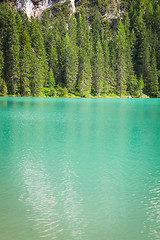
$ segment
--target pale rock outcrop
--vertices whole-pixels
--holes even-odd
[[[18,0],[17,3],[17,7],[18,11],[20,9],[24,10],[29,18],[31,18],[31,16],[36,17],[42,18],[41,17],[42,15],[44,10],[50,7],[51,7],[53,2],[58,2],[63,3],[67,0]],[[75,0],[70,0],[72,7],[72,12],[75,12]]]

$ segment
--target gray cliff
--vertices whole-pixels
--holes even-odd
[[[41,18],[43,11],[48,8],[51,7],[53,2],[56,2],[63,3],[67,0],[18,0],[17,3],[17,8],[20,9],[24,10],[29,18],[31,18],[31,16],[35,17],[39,16],[37,17]],[[75,12],[75,2],[74,0],[70,0],[72,7],[72,11]]]

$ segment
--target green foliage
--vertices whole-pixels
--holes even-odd
[[[79,63],[78,80],[78,89],[81,95],[82,96],[86,96],[91,93],[91,89],[92,75],[90,60],[88,55],[85,49],[80,48],[79,51]]]
[[[127,83],[128,72],[127,71],[127,57],[126,52],[127,54],[127,49],[126,36],[124,26],[121,20],[118,26],[117,32],[115,36],[116,53],[117,57],[117,91],[120,96],[121,96],[126,93]]]
[[[78,67],[78,57],[76,49],[72,46],[72,41],[68,35],[68,32],[66,35],[66,57],[65,74],[65,81],[68,91],[71,92],[75,89],[77,79]]]
[[[55,80],[54,75],[52,69],[53,68],[50,68],[49,75],[48,85],[50,88],[54,88],[55,86]]]
[[[102,43],[102,29],[100,17],[100,14],[97,8],[96,7],[95,12],[92,19],[92,32],[93,40],[95,44],[100,40]]]
[[[77,38],[78,46],[84,48],[85,48],[85,50],[89,52],[90,55],[90,33],[89,26],[87,18],[86,11],[83,9],[81,13],[79,15],[77,23]]]
[[[67,88],[64,88],[64,89],[58,85],[56,89],[56,93],[58,97],[67,97],[68,95],[68,93]]]
[[[137,88],[135,92],[134,90],[134,95],[139,98],[141,98],[143,96],[143,92],[144,84],[142,75],[141,75],[138,81]]]
[[[93,71],[93,78],[92,82],[93,87],[98,95],[100,95],[103,91],[104,84],[105,78],[104,62],[104,58],[103,51],[100,40],[96,43],[95,50],[94,60]]]
[[[52,97],[56,96],[56,92],[55,88],[51,88],[50,91],[49,96]]]
[[[105,77],[104,82],[104,91],[107,95],[110,91],[111,93],[114,89],[114,82],[112,76],[112,72],[110,60],[110,54],[108,40],[106,40],[108,39],[104,40],[103,46],[104,50],[104,73]]]
[[[4,65],[4,60],[3,56],[2,45],[0,41],[0,80],[2,77],[2,73]],[[0,40],[1,40],[1,39],[0,38]]]
[[[57,18],[61,15],[65,16],[66,20],[68,20],[70,15],[71,15],[71,5],[70,0],[66,0],[65,3],[53,3],[52,5],[52,9],[51,7],[53,15]]]
[[[41,72],[41,85],[46,84],[46,83],[48,76],[48,65],[47,61],[45,48],[44,43],[43,34],[42,36],[42,31],[40,23],[38,19],[33,19],[31,23],[31,27],[30,31],[31,37],[31,42],[32,48],[33,48],[35,53],[38,60],[39,66],[39,68]]]
[[[90,94],[104,96],[118,94],[121,96],[126,95],[130,95],[134,97],[142,97],[144,93],[152,97],[159,97],[160,75],[160,2],[155,0],[112,1],[110,0],[76,0],[76,14],[71,14],[71,2],[68,0],[63,3],[53,3],[53,6],[44,13],[41,22],[38,18],[29,20],[23,11],[16,12],[14,7],[17,1],[7,3],[8,1],[0,3],[0,95],[15,94],[26,96],[50,96],[67,97],[75,95],[89,98]]]
[[[7,36],[7,40],[4,53],[4,57],[5,63],[4,67],[5,69],[5,73],[4,78],[7,84],[8,89],[9,93],[14,94],[16,94],[18,91],[18,87],[20,76],[19,60],[20,54],[20,47],[19,36],[16,24],[15,18],[15,14],[14,12],[10,10],[10,15],[8,21],[8,28],[6,31]]]
[[[31,48],[31,44],[30,39],[26,30],[24,30],[22,38],[22,48],[20,58],[20,78],[19,91],[22,95],[26,96],[30,96],[31,94],[30,86],[31,78],[31,70],[32,62],[31,55],[32,51]]]
[[[45,96],[50,96],[50,88],[48,88],[44,87],[43,90]]]
[[[42,70],[43,70],[41,67],[41,63],[35,52],[32,49],[31,57],[32,55],[32,60],[31,73],[31,77],[30,86],[31,94],[34,96],[39,96],[43,95],[43,90],[44,78],[42,74]]]
[[[6,96],[8,92],[7,87],[7,86],[4,80],[1,79],[0,82],[0,96]]]

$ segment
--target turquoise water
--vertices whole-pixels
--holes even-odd
[[[0,98],[0,240],[48,240],[52,239],[63,240],[148,240],[160,239],[160,99],[92,99],[14,98]]]

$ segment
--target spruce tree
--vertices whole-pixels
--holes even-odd
[[[55,26],[56,32],[56,41],[58,57],[59,69],[60,74],[59,79],[59,83],[60,85],[64,85],[65,83],[65,76],[66,68],[65,70],[66,56],[66,32],[67,34],[66,23],[64,17],[65,16],[60,16],[60,19],[57,19],[54,26]]]
[[[10,15],[8,31],[7,33],[8,35],[7,48],[5,59],[5,77],[8,88],[9,93],[12,94],[16,94],[18,90],[18,87],[20,76],[19,62],[20,58],[20,48],[19,37],[16,24],[15,18],[15,14],[11,11],[10,10]]]
[[[79,62],[78,79],[78,89],[81,95],[82,96],[86,96],[91,93],[92,74],[91,66],[90,61],[90,59],[85,49],[80,48],[79,51]]]
[[[68,26],[68,33],[71,40],[75,47],[77,44],[77,21],[74,15],[72,15],[69,21]]]
[[[4,81],[2,77],[2,73],[4,65],[4,62],[3,53],[1,49],[2,49],[1,38],[0,39],[0,94],[4,94],[2,93],[3,91],[3,85]]]
[[[126,93],[127,83],[128,73],[127,69],[127,65],[126,50],[127,52],[126,36],[124,26],[122,22],[120,20],[118,27],[115,38],[116,49],[117,59],[117,90],[119,95],[121,96]]]
[[[112,73],[110,61],[110,53],[108,44],[108,40],[105,40],[103,44],[104,54],[104,71],[105,75],[104,86],[104,91],[106,94],[113,91],[114,85],[113,81],[111,80],[113,80],[111,75]]]
[[[137,79],[134,72],[132,60],[132,49],[131,49],[134,45],[134,35],[133,37],[134,32],[133,31],[131,36],[130,29],[130,21],[128,15],[129,14],[126,14],[124,26],[125,30],[126,38],[126,50],[127,66],[127,81],[126,79],[127,86],[127,90],[131,95],[135,95],[134,94],[137,88]]]
[[[93,66],[93,76],[92,85],[93,89],[96,93],[96,94],[100,95],[103,91],[105,77],[104,62],[104,56],[102,46],[100,41],[99,39],[95,46],[95,50]]]
[[[111,86],[110,86],[112,90],[111,91],[111,92],[116,93],[117,93],[116,89],[117,85],[117,58],[116,51],[115,36],[114,39],[113,37],[109,43],[110,55],[110,67],[111,65],[110,72],[111,82]]]
[[[41,27],[38,19],[33,19],[31,25],[31,43],[35,53],[38,60],[36,61],[39,63],[39,67],[38,71],[41,71],[41,76],[40,81],[43,81],[39,83],[41,84],[43,85],[47,84],[48,74],[48,63],[46,57],[46,53],[44,45],[44,41],[43,39]]]
[[[31,70],[32,60],[31,56],[32,54],[30,38],[29,39],[28,32],[25,30],[24,30],[22,38],[22,48],[20,62],[20,72],[21,74],[20,79],[20,83],[19,90],[22,95],[26,96],[31,94],[30,88],[31,78]]]
[[[67,32],[66,37],[66,54],[65,71],[65,83],[67,87],[68,91],[72,92],[75,89],[76,85],[78,69],[78,57],[77,52],[74,47],[73,48],[72,42]]]
[[[58,59],[58,56],[56,43],[53,31],[52,30],[51,28],[48,32],[46,39],[46,51],[48,63],[49,69],[52,69],[52,72],[54,72],[54,75],[56,83],[59,84],[60,78],[60,71]]]
[[[144,76],[144,66],[143,62],[144,54],[150,48],[146,45],[148,40],[148,38],[146,42],[145,39],[147,36],[147,31],[143,18],[143,14],[141,10],[136,17],[134,25],[134,29],[135,31],[137,42],[136,40],[135,51],[134,57],[135,65],[135,69],[139,77],[142,73]],[[145,43],[145,47],[144,45]],[[149,63],[149,60],[148,61]]]
[[[148,2],[146,6],[144,17],[145,18],[146,26],[149,27],[153,25],[154,19],[154,13],[153,6],[151,2]]]
[[[48,62],[49,72],[50,72],[52,68],[52,72],[54,72],[54,76],[57,83],[57,84],[59,83],[60,75],[59,65],[58,60],[58,56],[56,43],[55,39],[58,30],[53,28],[55,27],[51,17],[52,16],[50,12],[45,11],[42,18],[41,23],[43,35],[44,42],[46,53],[47,60]],[[45,83],[45,86],[49,85],[47,84],[49,83]],[[48,77],[49,79],[49,76]]]
[[[2,49],[2,45],[1,36],[0,39],[0,78],[2,78],[2,73],[4,65],[4,61]]]
[[[39,96],[43,94],[43,88],[44,80],[44,76],[42,74],[41,62],[36,53],[33,48],[32,50],[31,56],[32,58],[31,73],[31,77],[30,86],[31,94],[34,96]]]
[[[92,32],[93,40],[95,44],[100,40],[102,44],[102,27],[100,18],[100,14],[98,10],[98,8],[96,8],[94,13],[92,21],[92,26],[91,24],[92,28]]]
[[[157,66],[156,55],[154,47],[152,50],[151,57],[151,76],[149,80],[148,81],[148,89],[147,89],[150,96],[153,97],[157,97],[159,88],[158,83],[158,77]]]
[[[153,45],[154,40],[153,38],[154,34],[152,33],[152,29],[147,29],[143,20],[142,13],[143,12],[140,12],[136,20],[136,31],[138,43],[137,44],[137,57],[136,55],[137,63],[137,70],[138,76],[143,75],[144,87],[144,93],[145,93],[150,96],[156,96],[158,92],[158,86],[157,67],[154,44]]]
[[[90,33],[89,26],[86,14],[86,12],[83,8],[82,13],[80,13],[78,18],[77,25],[77,38],[78,46],[85,49],[88,53],[89,55],[91,54],[90,51],[91,51],[90,46]]]
[[[23,31],[22,20],[18,12],[16,12],[15,15],[15,20],[18,34],[19,38],[20,48],[21,46],[21,44],[23,35]]]
[[[55,86],[55,80],[54,75],[51,67],[49,73],[48,87],[50,88],[54,88]]]
[[[136,81],[138,81],[137,86],[136,93],[135,91],[135,96],[141,98],[143,95],[144,82],[143,81],[143,75],[141,74],[139,79]]]
[[[112,37],[111,36],[111,31],[110,27],[109,22],[106,18],[103,23],[103,41],[106,41],[104,40],[110,41]]]

